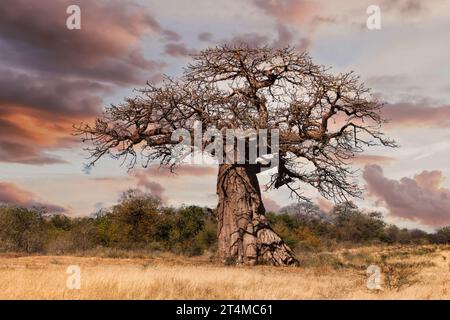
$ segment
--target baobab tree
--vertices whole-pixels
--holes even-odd
[[[180,128],[193,135],[196,123],[200,123],[203,130],[214,127],[223,135],[219,139],[226,140],[225,132],[230,129],[250,130],[255,133],[266,131],[271,140],[271,131],[276,130],[279,141],[276,154],[269,145],[267,153],[277,158],[277,167],[269,171],[271,178],[267,188],[284,187],[296,197],[305,198],[301,191],[302,186],[308,185],[316,189],[326,198],[341,201],[361,194],[350,165],[351,158],[367,147],[377,145],[394,146],[394,142],[385,138],[380,130],[384,120],[380,115],[382,104],[374,98],[353,72],[333,75],[329,69],[313,63],[307,53],[297,53],[294,48],[274,49],[269,47],[253,48],[243,45],[233,47],[225,46],[207,49],[194,56],[181,77],[175,79],[167,77],[160,85],[149,84],[134,97],[107,108],[103,115],[92,124],[82,124],[76,127],[76,134],[82,135],[85,142],[90,142],[91,166],[104,155],[123,159],[131,169],[136,164],[139,150],[145,165],[156,161],[173,169],[180,164],[180,159],[173,154],[180,141],[173,134]],[[225,263],[247,264],[268,263],[275,265],[290,265],[298,262],[293,252],[271,228],[266,217],[257,175],[266,168],[264,161],[249,161],[248,156],[244,162],[228,161],[218,165],[217,189],[218,251],[220,259]],[[225,150],[215,150],[211,156],[217,156]],[[206,145],[208,139],[203,137],[201,143]]]

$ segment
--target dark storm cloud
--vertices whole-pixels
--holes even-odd
[[[145,36],[173,42],[180,40],[180,35],[161,26],[148,10],[131,2],[82,0],[77,1],[61,0],[1,0],[0,7],[0,162],[12,162],[32,164],[48,164],[65,162],[58,158],[47,154],[49,151],[69,144],[72,124],[90,120],[102,111],[103,97],[121,87],[130,87],[143,85],[148,80],[158,80],[166,63],[150,59],[144,56],[141,44]],[[68,30],[66,26],[67,6],[77,4],[81,9],[81,30]]]
[[[144,58],[138,41],[145,35],[154,36],[169,40],[176,40],[180,37],[175,33],[161,27],[159,23],[142,8],[129,3],[125,5],[120,1],[106,1],[82,0],[77,2],[81,8],[82,30],[67,30],[66,25],[66,8],[74,2],[66,0],[42,0],[38,1],[18,0],[3,0],[0,4],[0,57],[2,61],[13,65],[50,72],[75,75],[108,81],[127,83],[138,83],[142,81],[144,74],[159,72],[165,64]]]
[[[45,150],[69,145],[72,124],[94,116],[100,113],[102,108],[102,101],[100,96],[111,91],[111,87],[97,82],[88,80],[72,79],[46,74],[40,76],[0,68],[0,161],[40,165],[45,164],[66,163],[62,159],[45,154]]]
[[[32,112],[48,112],[50,117],[63,116],[80,116],[86,117],[97,115],[101,110],[102,101],[100,95],[112,92],[112,87],[95,81],[65,78],[62,78],[47,74],[41,75],[32,75],[25,73],[0,68],[0,104],[5,110],[10,106],[20,106]],[[1,112],[0,116],[6,112]]]

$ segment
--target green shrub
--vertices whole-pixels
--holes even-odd
[[[111,255],[123,255],[126,250],[140,252],[171,251],[175,253],[189,255],[199,255],[205,252],[214,253],[217,247],[217,222],[212,210],[195,206],[183,206],[179,208],[164,207],[160,199],[137,190],[128,190],[121,197],[116,205],[110,208],[100,210],[94,217],[72,218],[62,215],[47,215],[42,210],[9,206],[0,206],[0,251],[35,252],[46,252],[54,254],[93,252],[107,252]],[[386,224],[378,212],[365,212],[350,202],[336,205],[329,214],[325,214],[316,206],[310,203],[298,203],[283,208],[279,214],[269,212],[266,216],[272,227],[291,248],[302,251],[301,255],[334,248],[343,244],[380,243],[420,244],[429,242],[445,244],[450,242],[450,227],[441,228],[432,235],[417,229],[409,230]],[[365,257],[349,257],[349,263],[356,264]],[[311,259],[328,259],[325,255]]]
[[[4,206],[0,208],[0,248],[4,251],[24,251],[28,253],[43,251],[49,237],[49,225],[44,219],[41,211],[36,209],[32,209]]]

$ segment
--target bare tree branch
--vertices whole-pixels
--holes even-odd
[[[269,187],[279,188],[284,185],[300,197],[299,187],[304,184],[314,187],[324,196],[338,201],[359,195],[360,189],[353,179],[355,173],[350,167],[351,159],[367,147],[378,145],[394,147],[395,142],[385,137],[380,128],[385,121],[380,115],[383,104],[371,96],[370,92],[353,72],[333,75],[328,68],[314,64],[307,53],[298,54],[293,48],[278,49],[223,46],[207,49],[194,56],[181,78],[177,79],[166,78],[160,86],[149,84],[134,98],[126,99],[124,103],[107,108],[103,116],[92,125],[83,124],[75,128],[75,133],[91,144],[89,150],[92,165],[105,155],[124,159],[130,168],[136,164],[137,148],[141,148],[141,154],[145,160],[144,165],[156,159],[163,165],[176,166],[172,151],[177,142],[170,139],[173,131],[182,127],[192,134],[195,121],[200,121],[203,129],[214,127],[219,130],[228,129],[280,129],[279,171],[273,175]]]

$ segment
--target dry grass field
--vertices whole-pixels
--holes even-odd
[[[299,257],[302,261],[300,267],[272,267],[268,266],[246,267],[225,267],[210,261],[209,257],[187,258],[163,254],[146,257],[122,258],[62,256],[24,256],[9,254],[0,255],[0,299],[450,299],[450,252],[448,246],[435,246],[395,247],[365,247],[357,249],[340,250],[330,253],[309,253]],[[377,264],[382,269],[382,290],[368,290],[366,269],[371,264]],[[68,265],[79,265],[81,272],[81,286],[79,290],[66,288]]]

